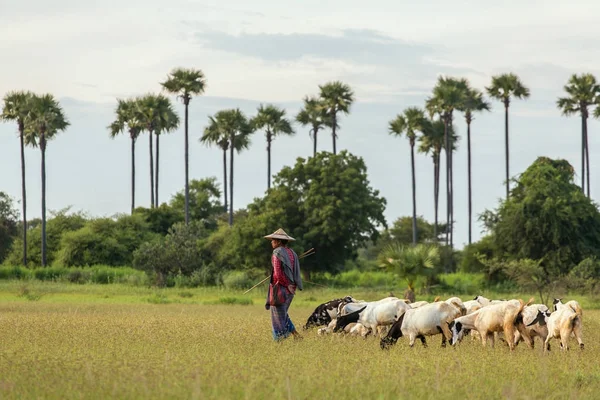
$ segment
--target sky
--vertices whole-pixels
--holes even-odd
[[[173,67],[200,68],[207,77],[206,94],[192,100],[190,108],[190,179],[215,176],[222,181],[221,152],[198,143],[209,116],[222,109],[238,107],[251,118],[261,103],[284,107],[291,119],[298,113],[304,96],[318,94],[318,85],[337,79],[349,84],[357,95],[349,116],[341,116],[337,146],[365,159],[371,186],[387,199],[386,219],[390,225],[397,217],[411,215],[410,150],[407,139],[394,138],[388,132],[388,122],[410,105],[422,107],[439,75],[468,78],[472,85],[482,91],[495,74],[515,72],[532,91],[528,101],[513,101],[510,111],[510,175],[521,173],[539,156],[566,159],[580,169],[580,119],[563,117],[555,104],[571,74],[588,72],[600,77],[600,26],[596,23],[600,2],[577,0],[568,2],[554,0],[456,1],[427,0],[416,2],[383,0],[359,1],[189,0],[109,0],[99,3],[77,0],[0,0],[0,96],[14,89],[53,94],[61,103],[72,125],[47,146],[47,208],[55,211],[70,206],[94,216],[109,216],[130,211],[130,148],[127,136],[110,139],[106,128],[113,119],[116,99],[161,91],[160,83]],[[491,112],[477,115],[472,127],[473,199],[474,215],[497,206],[504,193],[504,108],[493,100]],[[235,158],[234,205],[241,208],[265,192],[267,155],[264,133],[254,133],[251,148]],[[166,201],[184,186],[183,125],[178,131],[161,138],[159,201]],[[455,124],[461,139],[455,157],[455,245],[460,248],[468,241],[466,125],[459,114]],[[19,144],[15,125],[0,122],[0,190],[20,200]],[[272,167],[274,173],[313,152],[308,129],[295,124],[295,136],[277,138],[273,144]],[[417,213],[433,221],[433,165],[429,156],[417,155]],[[26,150],[28,219],[41,216],[40,150]],[[148,147],[145,135],[137,143],[136,205],[148,206],[150,202]],[[599,168],[600,121],[590,120],[591,197],[600,198]],[[325,131],[318,137],[318,149],[332,151],[331,135]],[[474,219],[473,240],[481,236],[481,225]],[[445,215],[445,197],[440,195],[440,215]],[[176,108],[183,117],[183,105],[177,101]]]

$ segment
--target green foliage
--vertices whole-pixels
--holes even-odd
[[[0,264],[6,258],[15,239],[15,237],[18,233],[18,211],[15,209],[13,204],[14,200],[4,192],[0,192]]]
[[[223,279],[223,285],[228,289],[246,289],[250,288],[262,280],[265,276],[265,270],[248,270],[246,271],[231,271],[224,274]]]
[[[396,273],[401,279],[405,280],[408,286],[409,290],[414,291],[416,279],[421,276],[425,276],[430,277],[434,275],[436,267],[440,266],[440,252],[438,246],[433,245],[419,244],[415,246],[405,246],[397,244],[392,244],[383,250],[379,257],[380,265],[385,268]]]
[[[391,290],[399,286],[399,280],[397,275],[390,271],[362,271],[352,269],[334,275],[328,272],[314,274],[312,278],[318,283],[334,288],[368,288],[373,289],[378,288],[387,290]]]
[[[169,231],[166,237],[151,242],[147,242],[141,245],[133,254],[133,265],[134,267],[145,271],[154,278],[158,286],[166,286],[169,275],[174,275],[178,274],[189,275],[194,271],[202,269],[203,265],[203,260],[202,249],[200,245],[200,240],[208,237],[209,233],[202,222],[196,221],[192,221],[188,226],[183,223],[176,223]]]
[[[473,243],[464,247],[462,254],[460,266],[460,271],[466,273],[474,273],[486,271],[486,266],[481,262],[480,258],[489,259],[495,256],[496,252],[493,241],[495,240],[489,235],[480,239],[480,241]],[[488,276],[488,279],[497,280],[498,277]]]
[[[525,259],[538,260],[545,273],[551,276],[564,274],[587,257],[600,256],[600,213],[595,205],[587,198],[573,181],[573,167],[566,161],[540,157],[521,175],[508,200],[502,203],[496,214],[498,219],[492,226],[493,242],[500,255],[508,259]]]
[[[453,293],[456,295],[468,295],[473,296],[483,291],[486,286],[486,276],[482,273],[471,273],[459,272],[457,273],[441,274],[437,276],[442,286],[442,291],[449,293]]]
[[[221,192],[215,177],[198,180],[191,180],[189,184],[189,205],[190,219],[196,221],[205,220],[211,229],[216,227],[216,217],[223,213],[223,206],[220,200]],[[170,205],[172,209],[181,212],[181,220],[183,220],[183,213],[185,201],[185,195],[184,190],[176,193],[170,201]]]
[[[85,283],[110,284],[115,283],[123,283],[136,286],[145,285],[147,280],[143,273],[130,267],[120,267],[101,265],[96,265],[91,267],[71,267],[71,268],[59,266],[28,268],[20,266],[0,266],[0,280],[9,280],[13,279],[22,280],[30,280],[35,279],[43,281],[57,281],[84,284]]]

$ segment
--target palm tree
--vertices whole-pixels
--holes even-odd
[[[419,244],[415,246],[406,247],[396,243],[392,243],[385,248],[379,256],[380,266],[396,272],[400,278],[406,280],[408,288],[404,296],[412,302],[415,302],[415,283],[420,276],[427,276],[431,274],[440,263],[440,253],[437,245]]]
[[[440,159],[442,150],[445,150],[445,122],[439,120],[428,120],[422,135],[419,139],[420,142],[419,151],[425,154],[431,153],[432,159],[434,166],[434,237],[438,238],[438,213],[439,199],[440,177]],[[458,138],[452,125],[449,130],[449,140],[452,146],[452,151],[455,151]]]
[[[316,156],[317,148],[317,135],[319,131],[326,126],[327,116],[325,113],[325,109],[319,98],[315,97],[305,97],[303,100],[305,105],[296,117],[296,121],[298,122],[303,126],[310,125],[311,128],[309,133],[313,139],[313,157]]]
[[[209,117],[209,124],[205,129],[200,141],[208,145],[215,145],[223,150],[223,173],[224,179],[223,183],[224,205],[225,212],[228,212],[227,179],[227,152],[229,148],[231,138],[226,128],[225,123],[227,119],[227,114],[223,114],[225,111],[221,111],[212,116]],[[236,135],[234,147],[238,154],[244,149],[248,148],[250,143],[248,135]]]
[[[111,138],[115,138],[120,133],[127,131],[131,140],[131,213],[133,214],[135,207],[135,143],[140,133],[143,128],[140,123],[137,117],[137,108],[136,99],[126,99],[128,100],[117,99],[117,106],[115,111],[116,117],[114,122],[108,127]]]
[[[17,92],[10,92],[6,94],[3,101],[4,103],[0,119],[6,121],[16,122],[18,128],[20,144],[21,170],[22,188],[23,233],[23,265],[27,267],[27,237],[26,194],[25,156],[24,150],[25,146],[25,122],[29,112],[30,100],[34,93],[27,91],[19,91]]]
[[[268,165],[268,189],[270,189],[271,183],[271,145],[276,136],[283,134],[288,135],[294,135],[295,133],[289,120],[285,116],[285,110],[279,108],[273,105],[264,106],[261,104],[258,109],[258,112],[256,116],[249,121],[253,131],[263,129],[265,130],[267,143]]]
[[[41,96],[32,96],[29,101],[30,105],[30,112],[25,122],[26,134],[32,135],[32,139],[30,143],[34,146],[39,144],[41,152],[41,171],[42,193],[42,239],[41,248],[42,266],[46,266],[47,262],[46,247],[46,167],[45,158],[47,142],[53,138],[58,132],[63,131],[70,125],[58,101],[50,94],[46,94]]]
[[[396,136],[401,136],[405,135],[409,140],[411,152],[412,193],[413,210],[412,225],[412,237],[413,245],[417,245],[417,225],[416,202],[416,187],[415,168],[414,149],[417,137],[417,132],[423,132],[424,128],[425,120],[424,112],[420,109],[416,107],[411,107],[406,109],[402,115],[397,115],[397,117],[389,123],[389,133]]]
[[[185,177],[185,223],[189,224],[189,151],[188,138],[189,116],[188,110],[190,102],[193,96],[198,96],[204,93],[206,86],[206,78],[201,70],[192,69],[176,68],[169,75],[166,81],[161,83],[164,89],[173,94],[177,94],[182,101],[185,107],[185,124],[184,149]]]
[[[161,134],[171,132],[177,129],[179,125],[179,117],[175,111],[169,99],[161,95],[157,96],[156,123],[155,127],[156,147],[156,153],[155,184],[155,207],[159,207],[159,139]]]
[[[582,177],[582,190],[586,193],[586,174],[587,176],[587,196],[590,197],[589,151],[589,147],[587,129],[587,120],[589,116],[590,107],[596,105],[600,99],[600,85],[598,84],[594,75],[588,73],[579,75],[575,74],[572,75],[564,89],[568,96],[557,99],[557,107],[561,110],[563,115],[569,116],[579,112],[581,116],[582,144],[582,161],[581,163],[582,169],[581,173]],[[599,113],[597,108],[595,114]]]
[[[468,83],[466,79],[459,79],[448,77],[439,77],[436,85],[433,90],[433,96],[426,100],[426,108],[431,117],[438,113],[444,122],[445,132],[444,149],[450,148],[449,128],[452,124],[454,110],[459,109],[463,103],[468,89]],[[446,151],[446,177],[447,199],[447,227],[446,244],[453,248],[453,225],[454,221],[453,214],[453,201],[452,178],[453,175],[452,160],[453,151]]]
[[[338,127],[338,113],[341,112],[348,115],[351,104],[354,102],[354,94],[350,86],[339,81],[334,81],[319,86],[320,90],[320,98],[329,120],[328,123],[332,128],[333,150],[333,154],[336,155],[336,140],[337,136],[336,131]]]
[[[468,243],[472,244],[472,197],[471,152],[471,124],[474,119],[473,114],[474,112],[489,111],[491,106],[490,103],[483,98],[483,94],[477,89],[469,89],[463,103],[459,110],[464,112],[465,118],[467,125],[467,141],[468,163],[468,218],[469,224]]]
[[[527,99],[530,95],[530,90],[522,84],[518,76],[512,73],[508,73],[492,77],[492,82],[490,87],[486,87],[489,96],[503,102],[505,109],[505,151],[506,173],[506,197],[508,200],[509,192],[509,120],[508,113],[511,97],[522,99]]]

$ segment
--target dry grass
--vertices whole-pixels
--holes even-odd
[[[345,398],[390,399],[406,398],[431,399],[461,398],[512,399],[555,399],[596,398],[600,392],[600,367],[597,362],[599,335],[600,311],[584,310],[584,351],[578,350],[573,340],[573,351],[560,353],[556,341],[550,355],[542,356],[540,343],[533,352],[521,344],[512,355],[504,345],[485,349],[480,344],[467,340],[457,348],[440,348],[440,336],[430,338],[428,349],[417,345],[411,349],[404,338],[388,352],[380,350],[378,340],[336,336],[318,337],[314,331],[303,332],[305,339],[299,342],[290,339],[281,343],[272,343],[269,314],[257,299],[253,305],[159,303],[151,304],[146,300],[153,291],[137,293],[140,301],[127,304],[98,304],[84,299],[98,300],[92,289],[85,296],[73,289],[70,301],[56,301],[70,298],[58,289],[52,293],[47,286],[44,296],[35,302],[19,297],[17,286],[13,294],[4,291],[0,305],[0,399],[42,398],[59,399],[141,398],[146,399],[184,398],[300,399]],[[297,326],[302,326],[312,309],[301,296],[292,305],[291,316]],[[191,291],[174,290],[164,297],[171,300],[199,301],[197,294],[177,296]]]

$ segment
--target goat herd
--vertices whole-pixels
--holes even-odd
[[[441,302],[438,297],[432,303],[421,301],[412,303],[396,297],[387,297],[377,301],[367,302],[348,296],[320,304],[309,317],[304,329],[322,326],[318,330],[319,335],[337,332],[358,335],[366,337],[370,334],[377,335],[381,338],[380,345],[382,349],[387,349],[403,336],[408,336],[411,348],[419,338],[423,346],[427,346],[425,337],[442,333],[442,347],[448,340],[453,347],[469,334],[475,339],[480,338],[484,347],[489,339],[493,348],[496,335],[508,344],[511,351],[523,340],[530,348],[534,348],[534,338],[539,337],[544,345],[544,352],[551,350],[549,341],[553,338],[559,339],[561,349],[568,350],[568,341],[571,336],[575,337],[582,350],[584,346],[582,339],[582,310],[578,302],[574,300],[563,303],[561,299],[554,299],[552,313],[545,304],[532,304],[533,297],[526,304],[522,299],[504,300],[491,300],[481,296],[465,302],[456,296]]]

